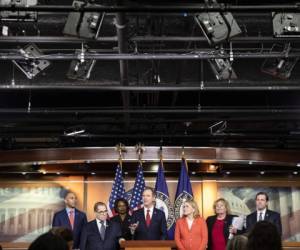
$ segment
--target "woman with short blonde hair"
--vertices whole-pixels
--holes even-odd
[[[213,208],[216,215],[216,209],[217,203],[222,202],[223,202],[226,210],[227,214],[231,214],[231,211],[229,203],[226,199],[222,198],[217,199],[215,202],[214,200]]]
[[[230,234],[236,234],[237,230],[232,227],[232,222],[235,215],[231,215],[231,212],[229,204],[227,200],[223,198],[219,198],[213,203],[213,207],[215,215],[208,217],[206,221],[208,229],[208,250],[225,250],[228,239]]]
[[[200,216],[199,209],[197,203],[193,200],[186,200],[183,205],[183,216],[177,220],[176,224],[175,235],[175,241],[179,250],[205,250],[207,245],[207,227],[204,219]]]

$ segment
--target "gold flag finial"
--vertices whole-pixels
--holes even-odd
[[[182,152],[181,155],[184,160],[185,157],[185,148],[183,144],[182,148]]]
[[[119,155],[119,160],[118,158],[120,166],[122,167],[123,153],[127,152],[126,151],[125,145],[121,143],[120,142],[117,146],[116,144],[116,151],[118,151]]]
[[[142,156],[145,150],[144,145],[140,143],[139,142],[136,146],[136,151],[138,155],[138,160],[141,165],[142,165]]]

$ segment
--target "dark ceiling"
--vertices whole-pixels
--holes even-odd
[[[125,1],[121,4],[111,1],[95,2],[104,6],[145,7],[145,11],[137,12],[115,12],[109,11],[105,14],[98,38],[88,39],[63,35],[64,28],[69,13],[52,10],[45,12],[40,10],[37,20],[32,22],[12,21],[0,21],[1,28],[8,27],[8,36],[0,35],[0,130],[1,148],[5,150],[11,149],[92,146],[113,146],[120,142],[126,145],[135,145],[138,141],[148,145],[169,145],[270,148],[300,149],[300,74],[298,62],[287,79],[281,79],[262,72],[262,66],[266,58],[273,56],[270,51],[273,46],[279,47],[278,53],[284,56],[285,60],[298,60],[300,39],[296,37],[277,38],[273,36],[272,17],[271,12],[277,5],[296,6],[293,2],[281,1],[242,1],[237,0],[222,2],[230,6],[244,6],[249,5],[258,7],[257,11],[241,9],[232,13],[243,33],[216,46],[209,45],[194,17],[198,12],[185,10],[189,6],[201,6],[195,1],[152,1],[150,6],[148,1]],[[31,43],[35,44],[52,64],[31,80],[12,63],[12,59],[22,57],[20,49]],[[89,80],[71,80],[66,76],[76,49],[81,49],[83,44],[96,54],[97,61],[93,69]],[[232,46],[233,58],[232,66],[238,79],[217,80],[207,60],[208,55],[219,58],[223,47],[225,58],[230,54]],[[39,6],[72,5],[72,1],[46,0],[37,2]],[[179,7],[183,10],[167,11],[149,11],[152,7]],[[77,131],[84,129],[84,133],[68,137],[67,132]],[[264,5],[269,5],[270,11],[258,9]],[[119,61],[118,54],[129,61]],[[283,47],[292,48],[287,52]],[[105,56],[111,56],[109,60]]]

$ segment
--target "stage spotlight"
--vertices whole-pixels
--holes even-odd
[[[105,14],[104,13],[92,12],[81,12],[79,13],[75,12],[71,12],[69,15],[63,31],[64,34],[73,36],[77,36],[85,38],[97,38],[99,34]],[[83,1],[75,0],[73,2],[73,7],[79,8],[85,6],[89,7],[92,6],[101,6],[91,3],[87,3]]]
[[[90,78],[90,74],[96,62],[96,60],[90,59],[85,59],[84,56],[87,51],[90,53],[95,53],[92,51],[88,51],[88,49],[86,48],[81,49],[83,50],[76,50],[75,52],[77,55],[78,59],[76,60],[72,60],[68,71],[67,76],[69,79],[78,80],[87,80]]]
[[[300,37],[300,14],[298,13],[277,13],[273,12],[272,14],[273,26],[273,32],[275,37]]]
[[[291,75],[292,71],[299,59],[297,58],[292,58],[287,57],[283,58],[269,58],[265,59],[261,67],[261,71],[268,74],[273,76],[284,80],[288,79]],[[282,45],[280,44],[274,44],[271,49],[270,52],[278,52],[285,53],[287,56],[291,49],[291,48],[289,44]]]
[[[34,59],[37,57],[41,57],[43,54],[38,48],[37,46],[33,44],[28,44],[24,49],[20,49],[19,52],[24,56],[24,60],[13,60],[13,63],[25,74],[28,79],[32,79],[42,71],[46,69],[49,65],[50,67],[50,62],[46,60],[40,59]]]
[[[231,65],[230,61],[227,59],[209,59],[208,61],[215,76],[217,80],[226,80],[237,79],[237,76],[234,70]]]
[[[196,15],[195,18],[196,23],[199,25],[210,45],[214,45],[222,42],[240,34],[241,33],[241,29],[239,27],[232,14],[228,12],[224,13],[214,12],[210,12],[208,13],[201,13]]]
[[[0,19],[3,21],[36,21],[37,19],[37,12],[29,11],[1,11],[0,14]],[[0,0],[0,5],[3,6],[22,7],[26,7],[33,6],[37,5],[38,1],[36,0]]]

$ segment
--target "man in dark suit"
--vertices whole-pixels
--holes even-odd
[[[143,193],[143,203],[144,207],[134,212],[132,216],[132,221],[134,222],[131,227],[134,232],[134,240],[167,240],[167,231],[166,220],[164,212],[154,207],[155,199],[155,192],[152,188],[146,187]]]
[[[86,214],[75,208],[77,199],[75,193],[74,193],[70,191],[68,192],[67,192],[64,199],[66,208],[58,212],[54,215],[52,223],[52,227],[63,227],[67,228],[71,230],[73,234],[73,238],[74,242],[73,247],[74,249],[78,249],[80,245],[80,241],[81,233],[82,229],[87,222],[87,219]]]
[[[122,232],[120,224],[114,221],[108,221],[107,207],[105,203],[101,202],[97,202],[94,206],[94,210],[96,219],[86,224],[83,230],[81,237],[80,246],[80,250],[119,250],[119,241],[121,240]]]
[[[259,221],[268,221],[274,224],[277,228],[281,236],[282,234],[282,226],[281,221],[280,214],[274,211],[268,209],[268,204],[269,198],[266,192],[258,192],[256,196],[256,211],[247,216],[246,221],[246,229],[247,231],[251,230],[255,223]]]

